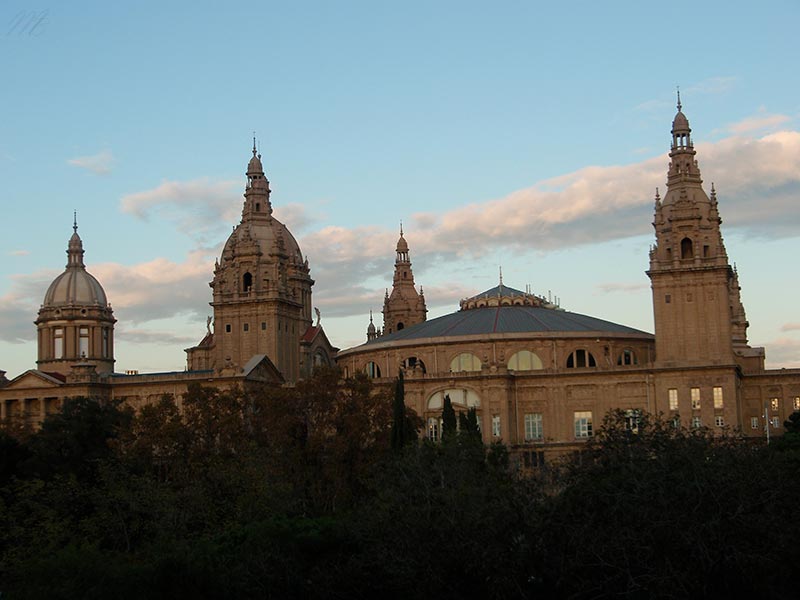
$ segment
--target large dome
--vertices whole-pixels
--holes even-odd
[[[106,307],[108,303],[106,295],[104,290],[96,278],[86,271],[83,261],[83,252],[82,242],[77,233],[77,226],[73,226],[75,230],[70,239],[67,252],[68,258],[66,270],[51,283],[45,295],[43,302],[43,307],[60,306],[74,306],[78,305]]]
[[[268,255],[274,251],[279,250],[289,256],[291,262],[302,263],[303,259],[299,246],[295,238],[284,224],[270,216],[265,219],[254,219],[247,222],[243,222],[236,226],[226,243],[222,254],[223,258],[235,254],[235,248],[254,242],[256,243],[263,254]]]

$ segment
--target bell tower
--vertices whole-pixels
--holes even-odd
[[[720,229],[722,221],[719,215],[716,191],[712,183],[710,198],[704,191],[688,120],[684,114],[678,94],[677,113],[672,124],[672,136],[666,191],[663,201],[656,189],[654,223],[656,243],[651,249],[649,275],[652,287],[656,344],[656,366],[672,367],[708,364],[726,365],[743,362],[746,358],[754,358],[760,349],[752,349],[747,344],[747,321],[741,301],[737,272],[730,266]],[[763,350],[760,355],[763,365]]]
[[[383,316],[384,323],[383,334],[389,334],[401,330],[409,326],[426,321],[427,310],[424,295],[421,288],[419,294],[416,290],[409,255],[409,248],[404,236],[401,223],[400,236],[396,248],[396,254],[395,269],[391,294],[387,291],[384,301]]]
[[[246,170],[247,179],[241,221],[233,230],[215,267],[213,280],[210,284],[213,291],[214,329],[208,367],[218,370],[240,371],[254,355],[266,355],[279,370],[287,382],[296,382],[308,369],[301,348],[301,339],[312,325],[311,277],[308,262],[302,255],[296,240],[285,225],[274,218],[270,198],[271,191],[254,141],[253,152]],[[189,369],[199,368],[202,349],[189,349]]]

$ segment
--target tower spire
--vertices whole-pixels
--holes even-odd
[[[76,233],[78,228],[77,223],[77,210],[73,210],[73,232]]]
[[[677,92],[677,108],[678,112],[681,112],[682,108],[680,96],[680,91],[679,86],[676,86]]]

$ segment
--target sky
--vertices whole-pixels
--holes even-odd
[[[559,297],[562,308],[653,332],[648,270],[655,188],[664,192],[677,85],[690,123],[706,191],[715,183],[728,255],[737,266],[752,345],[766,347],[768,368],[800,367],[800,276],[800,81],[797,77],[799,2],[787,1],[560,2],[373,1],[249,2],[230,9],[214,2],[5,2],[0,5],[0,135],[0,368],[12,377],[36,366],[35,317],[49,283],[63,270],[75,209],[88,270],[102,283],[114,310],[116,370],[165,371],[185,369],[185,350],[205,334],[213,264],[241,212],[246,167],[255,131],[272,194],[275,216],[289,226],[311,266],[314,300],[331,343],[343,349],[364,342],[371,309],[379,327],[384,289],[390,286],[400,221],[409,244],[416,283],[423,286],[431,318],[457,310],[459,300],[497,285],[500,266],[505,285]]]

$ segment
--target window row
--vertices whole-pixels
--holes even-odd
[[[719,410],[724,408],[723,388],[719,386],[712,387],[712,400],[714,409]],[[702,405],[701,396],[701,389],[698,387],[691,387],[690,392],[691,410],[700,410]],[[677,388],[669,388],[668,393],[669,411],[679,411],[679,397]]]
[[[542,413],[525,413],[523,417],[524,433],[525,442],[540,441],[544,439],[544,423]],[[576,439],[583,439],[593,436],[593,420],[591,411],[575,411],[573,417],[574,435]],[[433,441],[439,441],[441,434],[442,420],[440,416],[432,416],[427,419],[427,437]],[[494,413],[491,417],[491,436],[499,439],[502,435],[501,420],[500,415]],[[638,414],[634,415],[635,411],[630,411],[632,415],[629,425],[634,430],[638,425]]]
[[[78,356],[83,358],[96,356],[98,353],[96,351],[90,351],[90,331],[89,327],[78,327]],[[65,358],[65,328],[58,327],[53,330],[53,358],[57,359],[61,359]],[[110,358],[109,329],[104,326],[101,330],[101,344],[99,356],[103,358]]]
[[[527,350],[517,352],[511,356],[507,363],[507,368],[512,371],[531,371],[544,369],[544,364],[541,358],[534,352]],[[449,368],[450,372],[481,372],[482,362],[478,356],[472,353],[460,353],[451,360]],[[577,349],[570,354],[566,361],[566,368],[597,368],[597,362],[593,354],[585,349]],[[634,350],[628,348],[623,350],[618,357],[616,365],[621,366],[634,366],[639,364],[637,356]],[[424,362],[417,357],[412,356],[405,359],[402,364],[403,370],[418,369],[425,373],[427,372]],[[370,362],[365,365],[364,371],[371,377],[380,377],[381,368],[375,362]],[[228,325],[226,331],[230,332],[230,325]]]
[[[781,398],[777,397],[770,397],[768,402],[770,410],[776,412],[780,410],[781,402]],[[791,398],[791,405],[793,411],[800,411],[800,396],[795,396]]]

